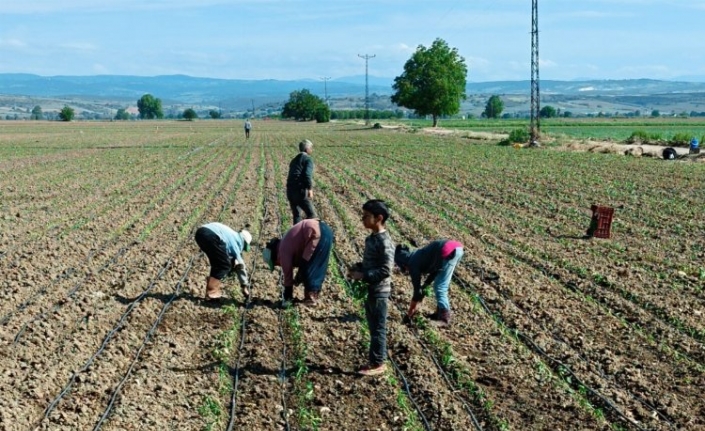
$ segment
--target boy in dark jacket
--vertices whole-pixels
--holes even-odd
[[[388,301],[391,291],[391,275],[394,264],[394,245],[385,227],[389,214],[386,204],[380,200],[369,200],[362,207],[362,221],[365,228],[369,229],[373,232],[366,238],[362,262],[354,266],[349,273],[349,277],[355,280],[361,280],[367,283],[368,295],[365,306],[367,321],[371,338],[368,365],[362,367],[357,373],[367,376],[372,376],[384,373],[386,369],[385,363],[387,354],[386,332]]]
[[[437,304],[436,312],[430,316],[436,326],[446,326],[450,324],[451,312],[448,294],[451,279],[455,268],[463,254],[463,246],[459,241],[442,239],[434,241],[422,248],[412,251],[406,246],[400,245],[396,247],[394,258],[396,265],[406,274],[410,275],[414,291],[412,299],[407,315],[410,319],[415,315],[424,296],[423,289],[432,282]],[[425,282],[421,284],[421,275],[427,275]]]

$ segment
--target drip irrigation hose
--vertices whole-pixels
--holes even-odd
[[[240,367],[246,332],[247,314],[252,305],[251,298],[253,293],[252,286],[252,281],[256,272],[256,258],[260,253],[253,253],[251,264],[252,269],[250,277],[250,295],[245,300],[245,308],[241,316],[240,329],[240,342],[238,348],[238,358],[235,365],[235,369],[233,373],[233,387],[231,397],[230,416],[227,428],[227,431],[232,431],[234,426],[236,408],[237,404],[237,397],[240,378]],[[259,225],[258,231],[260,235],[260,244],[262,243],[261,239],[264,222],[268,214],[267,206],[263,204],[263,213]]]
[[[282,359],[279,377],[282,387],[281,397],[282,405],[282,415],[285,422],[285,430],[290,431],[290,424],[288,418],[288,408],[286,402],[286,389],[287,377],[286,373],[287,351],[287,346],[284,331],[284,318],[283,314],[284,304],[283,273],[280,267],[278,287],[280,287],[282,307],[278,311],[279,331],[279,335],[282,342]],[[278,225],[277,229],[281,237],[282,231],[282,221],[283,217],[281,213],[281,209],[277,204]]]
[[[117,323],[104,339],[99,348],[78,371],[74,372],[65,386],[61,389],[59,393],[50,403],[46,408],[41,418],[36,422],[36,427],[49,416],[64,396],[68,393],[78,377],[78,375],[88,370],[95,360],[103,351],[114,335],[121,330],[125,321],[132,311],[147,295],[153,288],[158,280],[162,277],[171,263],[172,258],[171,256],[150,284],[147,289],[132,302],[130,304]]]
[[[434,363],[446,383],[452,390],[453,395],[463,406],[470,416],[472,423],[478,431],[482,431],[482,428],[468,404],[461,397],[456,394],[456,388],[450,383],[450,379],[440,365],[435,357],[426,347],[421,341],[418,334],[414,333],[417,340],[421,345],[423,349]],[[412,402],[418,414],[423,420],[426,429],[431,429],[423,412],[416,402],[411,392],[405,377],[390,355],[391,360],[396,372],[404,382],[404,387],[408,397]],[[338,264],[341,275],[346,273],[346,268],[343,260],[334,247],[332,251]],[[351,289],[351,285],[347,279],[343,278],[344,283]],[[358,247],[357,252],[358,256],[362,256]]]
[[[549,355],[542,349],[529,337],[524,334],[516,328],[509,329],[531,350],[555,365],[555,369],[561,376],[570,375],[571,379],[571,386],[576,386],[583,388],[595,398],[599,399],[602,403],[624,421],[628,424],[633,426],[640,431],[645,431],[647,430],[628,417],[609,400],[592,388],[584,384],[570,368],[569,366],[554,358]],[[488,315],[497,320],[504,326],[509,327],[499,315],[492,312],[488,305],[480,295],[471,291],[469,284],[459,277],[454,274],[453,278],[464,290],[473,296],[477,300]]]
[[[412,393],[406,377],[388,352],[388,357],[394,368],[396,375],[400,378],[404,385],[404,389],[408,397],[422,421],[426,430],[430,431],[431,429],[427,419]],[[340,256],[334,247],[332,251],[337,262],[338,262],[339,270],[342,274],[346,274],[346,266],[343,259]],[[347,285],[348,289],[353,289],[350,283],[347,279],[343,278],[344,283]]]
[[[84,365],[84,366],[72,375],[69,381],[47,407],[44,412],[42,417],[37,422],[37,426],[51,414],[61,400],[68,392],[80,373],[87,371],[98,356],[102,353],[109,342],[116,333],[122,329],[122,325],[132,311],[151,291],[164,274],[169,267],[174,257],[171,256],[145,290],[132,302],[121,316],[118,322],[106,336],[103,341],[100,347]],[[203,254],[200,252],[192,256],[184,275],[177,285],[177,292],[180,292],[181,285],[183,281],[193,265],[194,260]],[[150,332],[153,332],[160,322],[163,315],[167,308],[165,303],[165,307],[158,317],[158,321],[154,323]],[[197,226],[193,226],[188,236],[181,241],[179,249],[195,232]],[[225,203],[221,209],[219,218],[232,201],[232,198]],[[112,402],[105,410],[103,417],[107,417],[112,407]],[[171,303],[178,295],[178,293],[173,294],[168,303]],[[115,397],[119,391],[117,388],[113,396]],[[127,374],[121,382],[121,384],[126,380]],[[144,348],[144,341],[140,349]],[[131,365],[128,375],[132,368]],[[137,356],[139,357],[139,350]]]
[[[431,431],[432,429],[421,409],[411,394],[410,388],[406,378],[401,370],[392,356],[388,354],[388,359],[392,364],[398,377],[402,380],[404,387],[405,391],[409,397],[416,410],[423,422],[424,427],[427,431]]]
[[[0,325],[6,325],[12,317],[17,313],[26,309],[30,305],[36,302],[37,298],[45,293],[50,288],[57,283],[63,280],[68,278],[76,272],[74,268],[68,268],[53,280],[46,286],[33,295],[28,298],[20,304],[13,310],[9,312],[0,319]]]
[[[476,430],[482,431],[482,427],[470,407],[462,397],[458,396],[455,392],[457,390],[454,385],[434,354],[430,350],[422,340],[418,334],[416,334],[417,340],[428,357],[433,361],[447,385],[453,390],[453,395],[463,406],[466,411],[469,415]],[[397,305],[398,309],[403,312],[403,310]]]
[[[38,297],[44,295],[51,286],[73,274],[76,271],[73,267],[68,269],[63,273],[18,306],[15,310],[8,313],[0,320],[0,325],[4,325],[7,324],[12,316],[18,312],[23,310],[36,301]],[[89,261],[101,250],[110,245],[117,242],[117,238],[106,240],[100,247],[88,254],[84,260]],[[134,241],[129,247],[123,247],[113,259],[110,263],[114,263],[117,258],[120,254],[124,254],[128,248],[136,244]],[[76,284],[69,294],[68,297],[72,295],[89,276],[85,276],[83,280]],[[21,335],[21,334],[26,328],[27,322],[16,336],[13,344],[15,344]],[[159,201],[162,202],[166,199],[166,196]],[[105,266],[98,271],[101,272],[105,269]],[[45,317],[46,313],[40,316],[41,318]],[[59,307],[50,311],[54,311],[61,307]],[[28,323],[33,323],[36,319],[30,322]]]
[[[12,345],[16,345],[26,330],[29,325],[45,318],[48,314],[53,313],[62,308],[66,302],[65,299],[72,298],[85,281],[92,277],[90,275],[86,275],[81,281],[77,282],[64,299],[57,303],[50,309],[44,312],[27,322],[25,322],[15,336]],[[122,247],[112,259],[99,268],[96,274],[100,274],[111,265],[117,261],[117,259],[125,253],[129,247]]]
[[[171,306],[172,302],[180,295],[184,282],[193,266],[194,260],[201,255],[201,251],[192,256],[190,261],[183,275],[176,285],[175,290],[171,297],[166,301],[156,319],[144,338],[142,343],[138,349],[132,362],[127,371],[114,390],[103,414],[95,425],[93,431],[98,431],[111,412],[119,394],[126,381],[130,377],[135,366],[139,360],[142,352],[161,322],[166,312]]]
[[[122,387],[130,376],[134,367],[139,359],[142,351],[158,326],[167,310],[171,307],[172,302],[180,295],[183,284],[193,266],[194,261],[204,254],[200,251],[192,256],[185,270],[183,275],[175,287],[175,291],[169,299],[164,305],[161,310],[152,326],[145,336],[143,342],[136,352],[134,359],[126,373],[116,387],[106,408],[103,414],[93,429],[93,431],[98,431],[111,412]],[[232,201],[236,193],[232,193],[233,198],[225,202],[218,215],[219,220],[222,214]],[[197,224],[191,228],[189,235],[184,238],[183,242],[192,237],[197,228]]]
[[[464,264],[465,267],[470,269],[478,275],[481,281],[494,287],[497,292],[509,303],[513,305],[531,320],[541,327],[541,324],[521,307],[505,294],[500,291],[494,284],[500,279],[499,274],[489,270],[490,276],[485,275],[487,271],[483,268],[474,264]],[[675,425],[669,417],[650,404],[628,391],[627,391],[632,398],[657,415],[673,429]],[[472,284],[455,275],[454,276],[455,281],[459,284],[469,293],[475,296],[480,302],[487,313],[494,316],[494,315],[489,309],[482,297],[477,293],[473,293],[469,287]],[[555,333],[551,333],[552,338],[557,342],[565,346],[571,350],[575,350],[571,345]],[[589,365],[589,361],[577,351],[577,356],[585,363]],[[596,372],[604,379],[608,380],[610,379],[599,370]],[[521,336],[529,340],[531,344],[535,345],[528,336],[521,334]],[[598,393],[596,396],[601,399],[605,398]],[[591,389],[584,385],[579,380],[579,384],[587,388],[585,389]],[[553,358],[545,354],[552,361],[558,361]],[[574,377],[577,381],[579,378]]]

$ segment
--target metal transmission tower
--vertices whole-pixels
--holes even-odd
[[[539,85],[539,52],[538,11],[537,0],[532,0],[532,19],[531,42],[531,85],[530,130],[530,146],[537,146],[540,138],[540,108]]]
[[[324,81],[324,86],[325,102],[328,107],[329,105],[327,93],[327,81],[331,79],[330,77],[322,77],[324,78],[320,78]]]
[[[365,59],[366,65],[366,73],[365,75],[366,79],[365,84],[366,82],[365,97],[365,125],[369,125],[370,121],[369,110],[369,93],[368,70],[368,63],[369,59],[374,58],[376,55],[358,55],[359,57]]]

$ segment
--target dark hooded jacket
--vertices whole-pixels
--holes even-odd
[[[443,266],[446,260],[442,257],[442,249],[447,239],[433,241],[424,247],[412,251],[406,246],[398,245],[395,250],[394,262],[397,266],[408,269],[408,270],[414,290],[412,301],[421,301],[424,297],[423,288],[431,283]],[[422,286],[421,282],[421,276],[428,273],[428,275]]]
[[[314,164],[312,158],[305,152],[301,152],[290,162],[286,185],[287,196],[295,196],[305,191],[313,188],[313,176]]]

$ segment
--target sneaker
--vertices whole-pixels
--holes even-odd
[[[438,316],[437,320],[432,320],[431,323],[434,326],[440,328],[446,327],[450,325],[451,319],[452,314],[450,310],[440,309],[438,312]]]
[[[383,363],[378,365],[369,365],[361,367],[357,374],[364,376],[375,376],[380,375],[386,372],[386,364]]]

